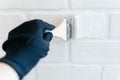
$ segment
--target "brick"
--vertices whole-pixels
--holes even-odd
[[[111,9],[116,8],[120,8],[120,4],[119,6],[120,2],[119,0],[97,0],[98,9],[99,8],[113,8]]]
[[[75,9],[80,8],[120,8],[120,4],[119,6],[120,2],[119,0],[71,0],[71,8],[77,8]]]
[[[0,9],[15,9],[20,8],[20,2],[15,0],[0,0]]]
[[[7,15],[6,13],[5,15],[1,14],[0,15],[0,39],[5,40],[6,40],[7,36],[9,31],[16,27],[25,21],[26,21],[26,18],[23,16],[25,15],[13,14],[8,15],[10,14]]]
[[[110,37],[113,38],[120,38],[120,14],[114,14],[111,16],[110,23],[111,21],[110,26]]]
[[[108,66],[105,66],[103,73],[103,79],[101,80],[119,80],[120,78],[120,66],[118,65],[112,66],[106,65]]]
[[[87,40],[75,39],[70,43],[72,44],[71,49],[72,47],[71,52],[71,61],[76,63],[85,64],[120,64],[120,48],[119,50],[120,46],[120,41],[118,40],[119,41],[113,40]]]
[[[39,79],[46,80],[101,80],[99,79],[100,73],[100,68],[98,67],[90,67],[86,66],[88,67],[83,66],[73,65],[57,64],[39,64],[37,67],[37,75]]]
[[[68,44],[62,40],[58,38],[53,38],[53,39],[50,45],[50,51],[48,52],[48,56],[40,61],[41,62],[45,63],[48,62],[48,63],[51,62],[64,62],[68,61]]]
[[[26,1],[22,0],[18,1],[14,0],[0,0],[0,9],[65,9],[65,5],[64,2],[66,1],[62,0],[51,0],[53,1],[47,0],[24,0]]]
[[[24,80],[38,80],[36,76],[35,68],[31,70],[23,79]]]
[[[70,0],[71,2],[71,8],[93,8],[97,6],[96,2],[97,4],[96,0]]]
[[[84,12],[76,16],[76,27],[77,25],[76,32],[76,38],[102,38],[106,37],[107,32],[107,28],[108,28],[106,24],[107,19],[105,15],[106,14],[100,13],[89,11],[85,11],[87,12]]]
[[[21,0],[21,8],[24,9],[64,9],[65,7],[64,0],[51,0],[53,1],[47,0]]]

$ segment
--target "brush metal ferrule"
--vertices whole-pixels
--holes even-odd
[[[66,28],[67,32],[66,30],[67,34],[67,41],[71,39],[75,38],[75,33],[76,29],[75,25],[76,26],[75,22],[76,24],[75,17],[67,17],[65,18],[66,20],[66,24],[67,30]]]

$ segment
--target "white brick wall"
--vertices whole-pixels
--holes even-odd
[[[42,80],[40,79],[45,80],[100,80],[100,76],[99,76],[101,71],[99,70],[101,70],[99,66],[84,66],[78,65],[72,64],[74,65],[70,64],[45,64],[41,65],[41,64],[37,66],[37,72],[39,80]]]
[[[112,8],[110,9],[116,8],[120,8],[120,4],[119,6],[120,2],[119,0],[71,0],[71,8],[77,8],[75,9],[80,8],[82,9],[83,7],[84,9],[87,8],[104,8],[102,9],[108,8]]]
[[[1,57],[5,55],[5,53],[2,49],[2,44],[6,39],[9,31],[23,22],[28,20],[35,19],[42,19],[46,21],[55,25],[56,25],[60,22],[63,17],[74,14],[79,14],[79,23],[76,32],[76,38],[68,42],[64,42],[59,38],[54,37],[51,43],[49,54],[46,58],[42,59],[38,64],[24,79],[25,80],[120,80],[120,26],[120,0],[0,0],[0,57]]]
[[[49,0],[22,0],[20,1],[21,5],[20,3],[20,8],[25,9],[64,9],[65,7],[64,0],[51,0],[53,1]]]
[[[120,23],[119,20],[120,22],[120,15],[118,14],[115,14],[111,15],[110,21],[111,19],[111,24],[110,29],[111,27],[110,32],[110,37],[113,38],[120,38],[120,30],[119,32],[120,26],[119,27]]]
[[[94,12],[88,11],[86,12],[79,14],[81,15],[76,16],[77,20],[77,24],[75,25],[79,26],[77,28],[76,34],[77,32],[76,38],[102,38],[106,37],[107,32],[106,28],[107,30],[106,22],[106,18],[105,14],[101,13]],[[80,18],[77,18],[78,17]]]
[[[117,65],[107,65],[104,67],[103,76],[103,80],[120,80],[120,75],[119,77],[120,70],[120,66],[119,65],[115,66]],[[109,77],[108,78],[108,76],[109,76]]]

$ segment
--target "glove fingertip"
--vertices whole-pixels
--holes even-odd
[[[50,32],[48,32],[44,34],[44,38],[45,40],[50,42],[52,40],[53,36],[54,35]]]

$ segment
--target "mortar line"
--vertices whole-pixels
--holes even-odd
[[[65,0],[65,4],[66,10],[70,10],[70,6],[71,4],[70,0]]]
[[[107,38],[110,38],[111,26],[111,15],[109,15],[108,18],[108,29]]]
[[[104,70],[104,66],[102,66],[100,76],[100,80],[103,80]]]
[[[39,78],[37,72],[37,67],[35,67],[35,76],[37,80],[39,80]]]
[[[79,10],[116,10],[119,11],[120,10],[120,8],[71,8],[71,1],[70,0],[65,0],[65,3],[66,5],[65,6],[69,9],[70,9],[70,11],[79,11]],[[22,8],[10,8],[10,9],[6,9],[6,8],[4,9],[4,8],[3,9],[0,9],[0,11],[66,11],[66,8],[60,8],[60,9],[59,8],[58,9],[24,9],[24,8],[22,9]],[[66,4],[67,3],[67,4]]]
[[[72,44],[71,39],[68,44],[68,62],[71,63],[72,61]]]

